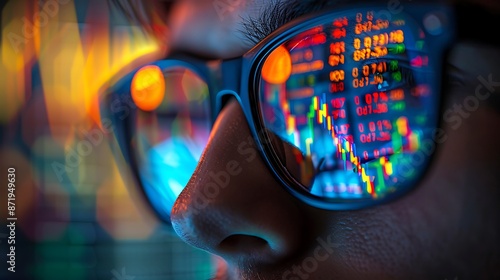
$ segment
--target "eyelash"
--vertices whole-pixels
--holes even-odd
[[[243,33],[247,40],[255,44],[256,44],[278,28],[287,23],[305,14],[321,10],[328,5],[339,2],[340,1],[324,0],[308,0],[310,1],[292,0],[288,1],[284,0],[274,0],[270,5],[265,7],[267,9],[262,12],[260,17],[256,18],[247,17],[243,19],[241,32]],[[293,1],[293,4],[288,2]]]
[[[243,28],[242,32],[249,41],[256,44],[265,37],[279,27],[291,19],[291,18],[287,10],[283,8],[283,0],[279,0],[273,2],[268,9],[268,11],[262,13],[262,16],[255,18],[248,17],[243,19],[243,23],[242,24]]]

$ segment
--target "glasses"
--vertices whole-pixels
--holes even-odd
[[[256,144],[241,143],[235,148],[243,156],[257,150],[275,176],[290,193],[307,204],[328,210],[351,210],[380,204],[401,196],[415,187],[428,168],[439,132],[440,110],[443,89],[444,65],[447,51],[458,38],[486,42],[482,30],[495,19],[484,12],[472,7],[452,7],[440,4],[405,4],[391,11],[387,5],[371,5],[366,7],[346,7],[301,18],[281,27],[240,58],[222,61],[204,61],[187,57],[172,57],[143,66],[126,75],[110,89],[102,105],[103,116],[111,120],[122,153],[154,209],[164,221],[168,221],[173,204],[193,173],[206,146],[213,123],[222,108],[224,98],[231,95],[240,103]],[[476,33],[468,32],[474,25],[480,30]],[[206,196],[211,197],[214,193],[207,188]]]

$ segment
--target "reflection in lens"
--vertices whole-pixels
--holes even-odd
[[[420,152],[422,140],[430,138],[438,120],[436,93],[432,91],[437,75],[433,71],[425,45],[427,34],[402,12],[391,19],[377,18],[372,11],[364,11],[336,18],[302,32],[278,47],[267,57],[261,72],[260,90],[261,114],[267,129],[278,138],[300,152],[299,156],[291,154],[277,159],[286,168],[285,172],[303,185],[304,190],[318,197],[354,199],[377,199],[399,190],[406,189],[420,176],[427,164],[427,159],[420,163],[412,161],[412,156]],[[277,57],[291,57],[291,70],[288,78],[282,81],[270,79],[273,75],[281,77],[283,67],[265,67],[270,64],[279,66]],[[414,172],[400,172],[401,168],[409,165]],[[313,174],[312,179],[303,177]]]
[[[289,79],[291,72],[292,64],[290,54],[288,50],[283,46],[279,46],[268,56],[262,68],[261,73],[263,79],[267,82],[271,84],[280,84],[284,83]]]
[[[137,159],[140,179],[146,193],[153,205],[163,217],[168,217],[175,200],[187,183],[195,169],[199,159],[208,139],[210,128],[208,86],[196,73],[186,68],[176,67],[163,70],[164,88],[163,100],[156,105],[154,110],[138,110],[133,129],[133,137],[132,141],[133,151]]]
[[[158,66],[150,65],[142,68],[134,75],[131,86],[131,92],[132,98],[137,107],[145,111],[151,111],[155,109],[160,105],[164,98],[165,92],[165,82],[163,74],[161,70]]]

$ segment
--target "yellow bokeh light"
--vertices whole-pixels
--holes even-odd
[[[141,109],[145,111],[150,111],[154,110],[162,103],[165,93],[165,80],[162,72],[160,68],[154,65],[150,65],[142,68],[137,72],[133,78],[131,86],[131,90],[132,98],[135,104]]]
[[[281,84],[286,82],[290,76],[292,71],[292,63],[291,56],[288,50],[283,46],[278,46],[269,56],[266,60],[262,69],[262,78],[267,82],[273,84]]]

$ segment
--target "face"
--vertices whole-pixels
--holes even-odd
[[[429,170],[412,192],[390,203],[355,211],[326,211],[309,206],[295,198],[274,178],[256,149],[247,123],[239,104],[233,100],[228,102],[217,119],[208,144],[193,176],[177,200],[171,215],[174,229],[185,242],[222,257],[227,263],[220,266],[221,279],[340,279],[455,279],[500,276],[500,231],[500,175],[497,157],[500,153],[496,128],[500,127],[499,99],[500,87],[500,71],[495,63],[500,57],[500,52],[490,47],[465,43],[456,45],[447,62],[453,74],[446,78],[450,86],[445,93],[446,99],[442,112],[443,120],[441,124],[443,131]],[[283,19],[263,16],[274,1],[259,0],[251,1],[182,1],[174,6],[170,19],[172,48],[209,58],[228,58],[241,55],[272,30],[299,14],[321,9],[333,1],[312,1]],[[227,184],[200,212],[193,206],[206,184],[213,180],[226,180]],[[251,17],[264,29],[245,34],[245,21]],[[483,95],[476,107],[471,105],[471,98]],[[227,179],[220,175],[222,170],[233,174]],[[238,148],[243,143],[247,149],[243,154]]]

